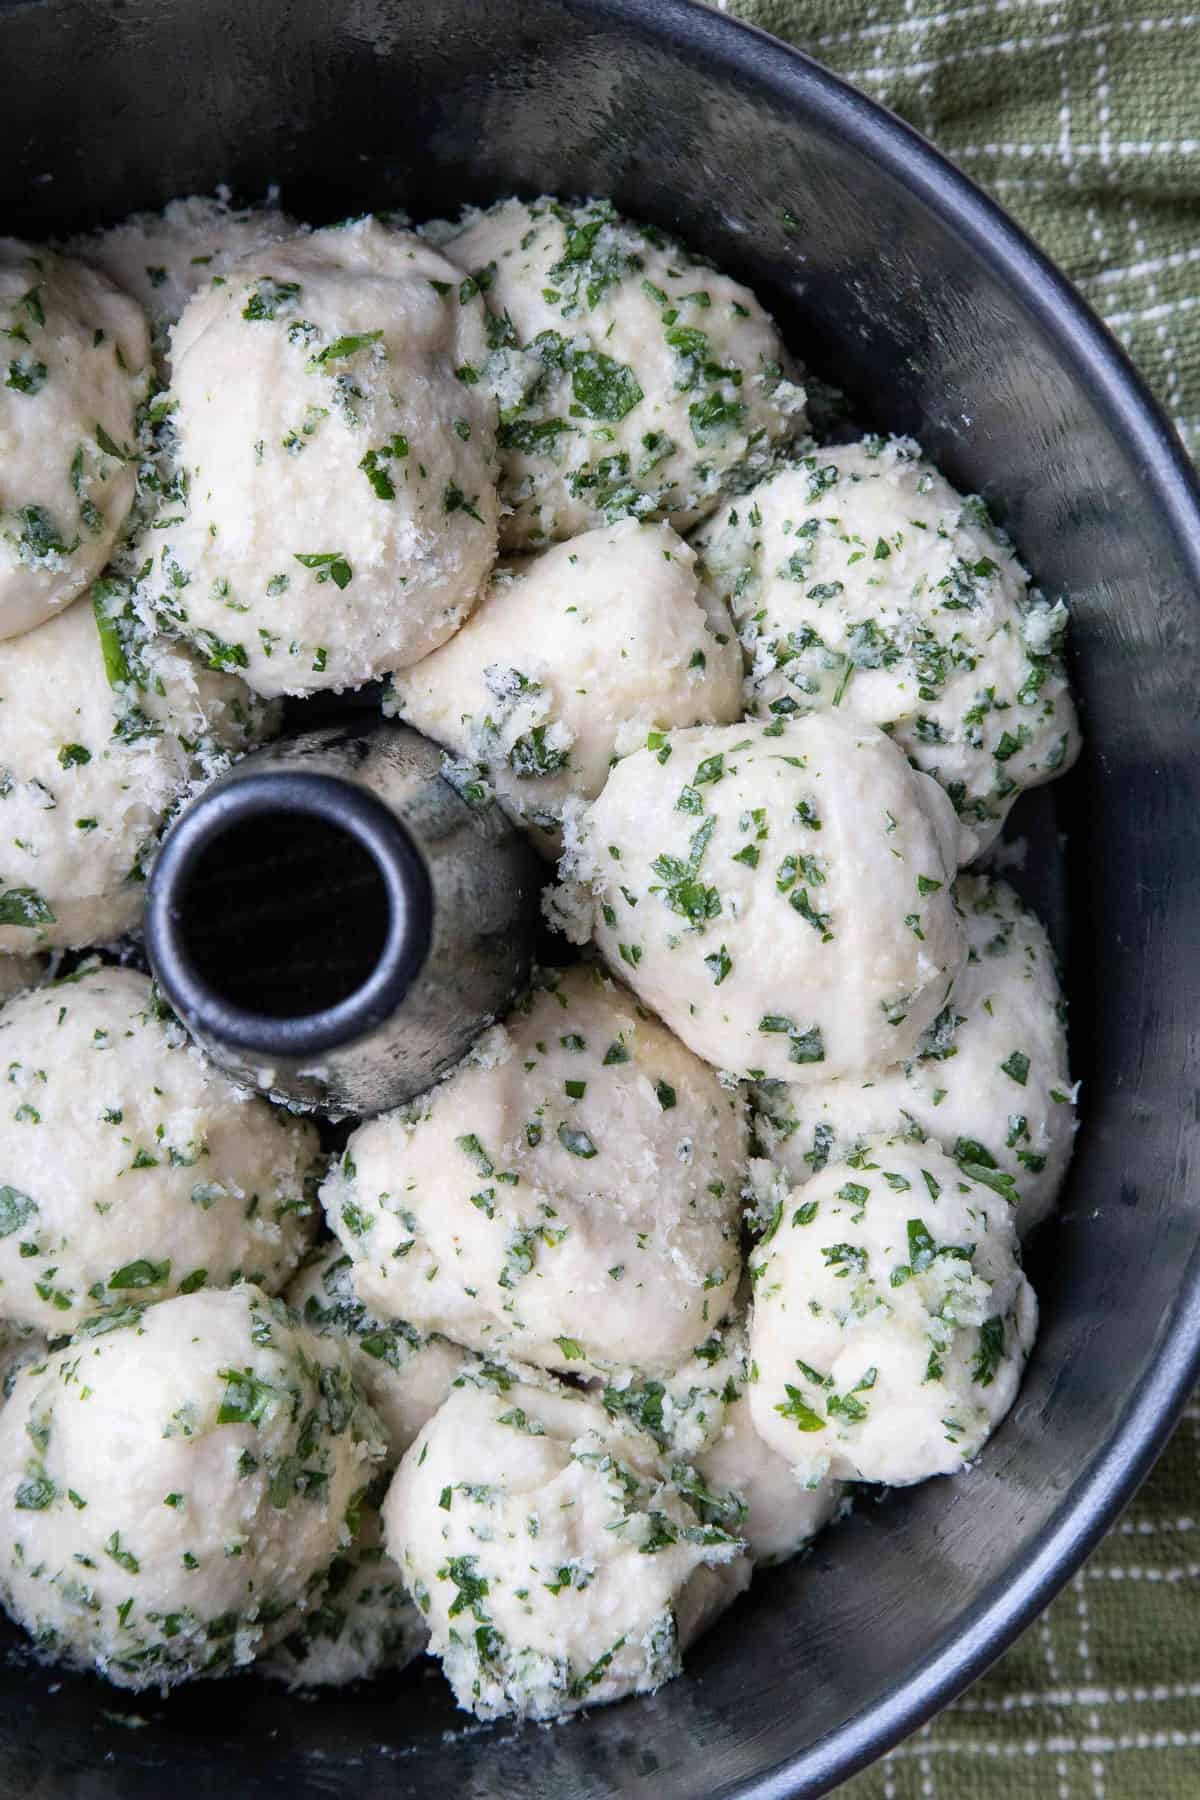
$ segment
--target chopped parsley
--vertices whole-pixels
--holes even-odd
[[[590,1160],[599,1153],[591,1136],[585,1131],[573,1128],[563,1122],[558,1125],[557,1134],[559,1143],[571,1154],[585,1160]]]
[[[339,590],[344,590],[353,580],[353,570],[342,551],[315,553],[294,553],[294,559],[308,569],[317,571],[317,582],[322,583],[331,580]]]
[[[306,371],[312,373],[327,369],[331,363],[347,360],[362,350],[373,346],[383,338],[383,330],[377,330],[366,333],[342,335],[309,358],[306,364]]]
[[[278,313],[290,311],[298,301],[302,291],[300,285],[294,282],[280,282],[268,277],[260,277],[253,285],[253,290],[242,311],[243,319],[249,321],[274,320]]]
[[[825,1420],[809,1405],[800,1389],[789,1383],[785,1383],[786,1403],[777,1403],[774,1410],[782,1416],[792,1421],[802,1433],[811,1433],[825,1429]]]
[[[477,510],[476,499],[469,499],[455,481],[449,481],[445,487],[442,499],[443,512],[447,517],[461,511],[480,524],[484,522],[481,515]]]
[[[603,352],[585,351],[575,353],[571,360],[571,378],[574,403],[570,411],[587,418],[614,421],[624,418],[645,396],[631,367],[616,361]]]
[[[1003,1319],[997,1315],[985,1321],[979,1328],[979,1344],[972,1370],[972,1380],[984,1387],[992,1385],[1002,1359],[1005,1345],[1005,1331]]]
[[[730,973],[733,966],[732,960],[728,954],[726,946],[722,944],[718,951],[707,956],[703,960],[713,979],[714,985],[719,986]]]
[[[397,433],[385,444],[367,451],[357,466],[366,476],[377,498],[388,501],[395,498],[395,488],[391,472],[386,465],[390,462],[408,457],[409,451],[408,440],[403,434]]]
[[[30,358],[21,357],[10,361],[8,365],[5,386],[10,389],[27,395],[37,394],[45,384],[48,372],[45,364]]]

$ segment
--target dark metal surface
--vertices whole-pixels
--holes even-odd
[[[442,751],[408,727],[354,719],[277,740],[244,758],[188,808],[172,828],[154,865],[147,896],[145,941],[154,972],[173,1007],[212,1058],[246,1084],[336,1117],[382,1111],[421,1093],[460,1059],[484,1027],[503,1015],[528,982],[546,867],[494,802],[471,806],[442,775]]]
[[[437,1678],[417,1676],[304,1705],[249,1680],[130,1707],[98,1685],[17,1665],[0,1684],[0,1796],[191,1800],[215,1787],[250,1796],[521,1796],[521,1800],[685,1799],[818,1794],[914,1724],[987,1663],[1064,1579],[1144,1472],[1196,1370],[1200,1327],[1197,1017],[1200,935],[1197,652],[1200,513],[1183,455],[1109,338],[1016,230],[910,132],[796,54],[683,0],[32,0],[0,9],[1,124],[11,229],[40,234],[104,220],[227,179],[246,197],[276,179],[298,214],[334,218],[352,207],[406,205],[418,216],[518,189],[609,193],[628,210],[675,229],[759,287],[818,370],[847,388],[865,421],[917,432],[958,483],[1002,501],[1020,549],[1046,586],[1069,594],[1087,747],[1063,800],[1069,903],[1068,980],[1085,1120],[1062,1217],[1035,1263],[1045,1322],[1019,1403],[973,1473],[863,1506],[804,1562],[767,1573],[661,1694],[549,1729],[479,1729],[455,1713]],[[134,1733],[113,1727],[107,1715],[135,1709],[148,1723]]]

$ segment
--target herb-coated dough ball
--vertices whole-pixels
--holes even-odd
[[[576,867],[591,878],[595,896],[595,937],[607,961],[698,1055],[737,1074],[803,1080],[878,1067],[910,1054],[945,1000],[964,957],[963,937],[949,889],[955,869],[953,813],[940,788],[915,771],[881,732],[835,716],[821,715],[765,726],[760,722],[670,732],[660,749],[641,749],[618,763],[584,820]]]
[[[141,308],[99,272],[53,252],[0,237],[0,335],[6,340],[0,367],[0,639],[27,632],[76,599],[106,562],[135,497],[134,444],[137,410],[145,394],[150,334]]]
[[[69,251],[104,271],[114,283],[138,300],[158,331],[178,320],[192,295],[223,280],[232,264],[249,254],[296,235],[300,226],[270,203],[261,208],[234,208],[222,197],[192,196],[172,200],[161,213],[134,213],[116,225],[72,240]]]
[[[100,627],[91,605],[80,603],[33,632],[0,644],[0,803],[6,834],[0,852],[0,952],[106,943],[136,924],[143,910],[145,862],[168,812],[194,782],[214,773],[274,727],[273,714],[234,677],[205,669],[183,646],[147,637],[126,614],[129,605],[115,583],[98,584]]]
[[[0,1011],[0,1065],[7,1070],[0,1127],[0,1315],[37,1324],[52,1335],[65,1333],[95,1310],[249,1278],[274,1291],[282,1287],[303,1256],[315,1230],[319,1143],[315,1128],[238,1089],[196,1049],[143,975],[128,969],[98,968],[9,1001]]]
[[[97,1321],[48,1358],[23,1370],[0,1417],[0,1515],[4,1521],[0,1598],[41,1649],[74,1666],[92,1666],[114,1683],[131,1688],[158,1687],[244,1665],[319,1599],[319,1579],[338,1552],[352,1541],[356,1502],[378,1466],[378,1424],[353,1384],[346,1356],[336,1345],[299,1327],[281,1304],[246,1285],[228,1291],[197,1293]]]
[[[773,1231],[751,1260],[755,1294],[750,1326],[750,1353],[757,1375],[750,1388],[751,1417],[761,1438],[807,1481],[828,1477],[903,1485],[959,1470],[974,1458],[1013,1401],[1037,1326],[1035,1294],[1022,1272],[1009,1203],[990,1188],[970,1180],[935,1144],[871,1137],[850,1162],[829,1165],[783,1208]]]
[[[338,1241],[320,1246],[290,1284],[284,1297],[311,1330],[343,1339],[347,1346],[355,1378],[375,1410],[386,1433],[391,1461],[395,1463],[445,1397],[464,1360],[463,1349],[443,1338],[426,1334],[402,1319],[386,1321],[374,1317],[355,1294],[352,1277],[353,1263]]]
[[[752,667],[747,680],[747,709],[765,717],[838,707],[851,717],[885,727],[917,767],[937,777],[981,848],[997,834],[1017,795],[1069,768],[1079,750],[1079,735],[1060,650],[1068,618],[1061,602],[1052,607],[1031,591],[1027,574],[978,501],[964,500],[907,439],[869,438],[857,444],[820,450],[784,467],[719,513],[700,535],[701,564],[713,593],[732,607]]]
[[[627,521],[588,532],[500,570],[473,616],[448,643],[392,683],[397,708],[409,723],[483,769],[503,803],[517,818],[543,831],[556,832],[566,796],[597,797],[613,760],[664,727],[732,721],[742,716],[742,659],[727,611],[708,602],[693,573],[694,554],[668,525]]]
[[[172,336],[177,453],[189,491],[185,510],[172,498],[143,545],[155,562],[142,590],[218,667],[238,668],[261,694],[302,693],[357,685],[427,656],[466,619],[495,557],[494,403],[457,373],[478,359],[483,343],[483,303],[462,295],[459,272],[418,238],[367,219],[254,252],[188,304]]]
[[[384,1550],[380,1518],[373,1508],[365,1505],[354,1542],[335,1556],[323,1585],[321,1601],[303,1614],[292,1634],[275,1646],[258,1665],[258,1672],[283,1680],[292,1688],[337,1687],[382,1674],[399,1672],[424,1650],[429,1636],[421,1613],[407,1593],[399,1569]]]
[[[675,1369],[726,1312],[740,1273],[738,1229],[747,1145],[743,1103],[634,1000],[595,969],[579,967],[527,1001],[444,1081],[410,1106],[361,1124],[320,1191],[330,1224],[354,1260],[355,1290],[370,1309],[475,1348],[578,1373],[636,1362],[646,1370]]]
[[[754,1563],[768,1565],[783,1562],[803,1549],[832,1518],[843,1500],[843,1485],[826,1477],[817,1477],[806,1486],[788,1461],[767,1446],[754,1427],[748,1395],[744,1389],[725,1410],[721,1426],[707,1449],[696,1459],[695,1470],[703,1486],[696,1489],[713,1516],[743,1539]]]
[[[932,1138],[965,1167],[972,1179],[989,1185],[1013,1204],[1018,1233],[1024,1235],[1052,1211],[1070,1157],[1076,1123],[1073,1085],[1068,1071],[1065,1011],[1052,950],[1043,927],[1004,882],[963,875],[955,886],[968,940],[968,957],[947,1004],[928,1029],[913,1058],[861,1080],[844,1078],[809,1086],[765,1084],[758,1094],[759,1132],[771,1165],[798,1186],[829,1162],[842,1162],[869,1133]]]
[[[768,466],[775,445],[805,429],[804,393],[789,376],[787,354],[771,320],[747,288],[700,262],[662,232],[622,219],[604,199],[570,207],[545,197],[530,204],[512,198],[470,218],[465,230],[445,242],[445,252],[483,286],[492,316],[489,357],[481,368],[482,383],[496,393],[500,405],[501,495],[508,508],[501,525],[503,547],[515,550],[566,537],[624,516],[669,518],[680,530],[709,512],[723,493],[747,485]]]
[[[430,1627],[432,1645],[460,1705],[486,1719],[507,1714],[543,1718],[654,1689],[679,1672],[681,1651],[745,1587],[750,1571],[736,1536],[700,1519],[646,1435],[614,1427],[599,1404],[568,1388],[514,1383],[501,1390],[467,1384],[453,1392],[402,1461],[382,1508],[387,1544]]]

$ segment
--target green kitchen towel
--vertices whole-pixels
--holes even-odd
[[[1200,455],[1200,9],[1164,0],[849,0],[719,0],[720,9],[760,25],[802,48],[905,117],[1005,206],[1074,280],[1148,377],[1191,455]]]
[[[1200,457],[1200,10],[1163,0],[764,0],[719,0],[721,8],[786,38],[906,117],[1004,205],[1073,279],[1146,374],[1190,453]],[[845,1800],[1200,1800],[1200,1405],[1193,1405],[1137,1501],[1063,1594],[990,1673],[921,1732],[839,1792]]]

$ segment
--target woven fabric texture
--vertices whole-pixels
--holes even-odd
[[[905,117],[1005,206],[1077,284],[1145,373],[1192,456],[1200,456],[1200,12],[1158,0],[720,0],[721,9],[768,29],[811,54]],[[1200,1800],[1200,1404],[1192,1406],[1135,1504],[1045,1615],[967,1694],[888,1757],[839,1791],[843,1800]]]

